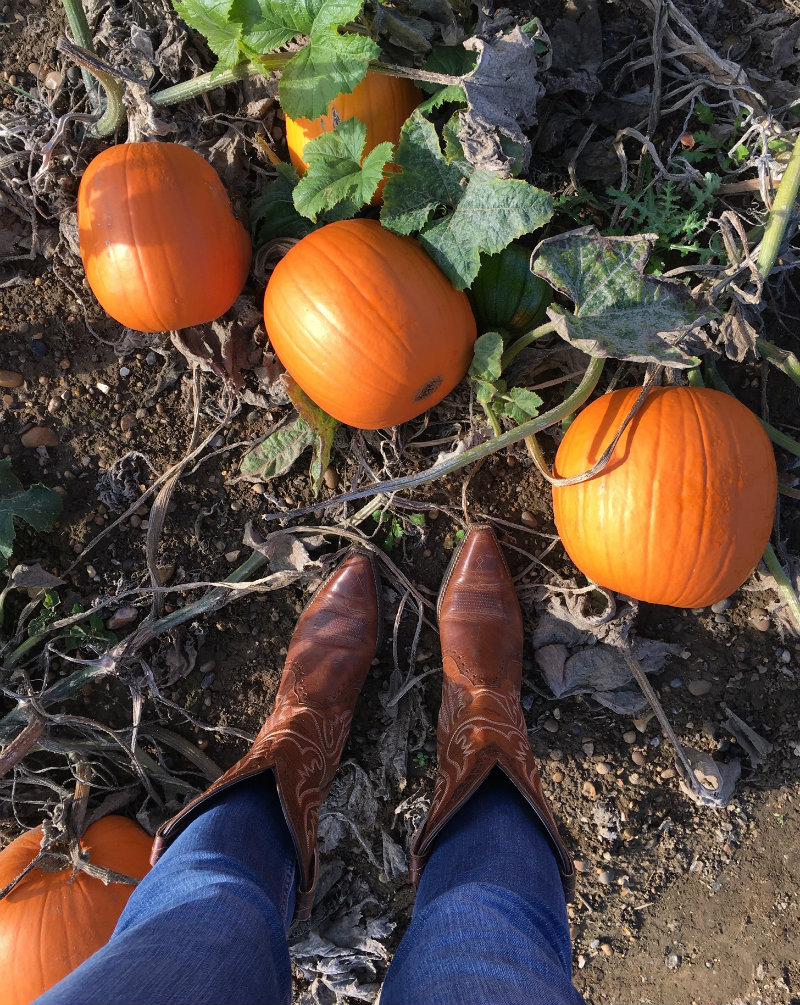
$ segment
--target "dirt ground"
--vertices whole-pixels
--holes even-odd
[[[469,478],[468,517],[492,522],[506,546],[525,612],[526,640],[523,703],[545,790],[578,865],[578,896],[571,908],[575,983],[590,1002],[791,1004],[800,1001],[800,813],[800,700],[794,687],[800,670],[800,643],[781,613],[779,599],[759,574],[715,609],[684,611],[641,604],[635,618],[637,635],[675,646],[663,669],[651,678],[681,743],[743,765],[735,796],[725,810],[696,806],[678,786],[671,750],[654,718],[622,716],[583,694],[554,700],[539,669],[532,638],[556,594],[542,586],[577,582],[577,574],[555,538],[549,489],[522,448],[497,454]],[[0,369],[22,373],[24,385],[2,391],[0,443],[21,481],[57,487],[65,500],[63,515],[52,534],[36,534],[20,523],[13,556],[64,577],[62,610],[103,601],[104,620],[121,604],[138,608],[132,622],[116,631],[122,637],[150,610],[145,542],[151,506],[147,502],[87,552],[89,543],[121,513],[100,501],[98,482],[126,454],[135,493],[183,458],[192,438],[192,369],[167,337],[126,335],[94,302],[68,236],[78,178],[98,145],[74,143],[57,154],[51,178],[34,203],[23,179],[14,184],[19,204],[0,203]],[[414,897],[401,861],[434,783],[440,654],[430,607],[410,670],[421,679],[396,701],[414,639],[417,618],[396,580],[386,583],[387,635],[357,710],[323,835],[323,877],[314,915],[291,936],[299,1002],[371,1000],[410,915]],[[288,640],[312,584],[246,596],[150,645],[142,654],[161,695],[146,694],[143,722],[168,724],[224,769],[246,750],[246,740],[225,730],[252,735],[271,706]],[[264,409],[244,403],[221,424],[230,397],[217,376],[204,374],[199,425],[203,435],[222,427],[200,464],[185,468],[171,500],[156,559],[164,582],[183,585],[224,579],[248,554],[242,536],[249,521],[264,535],[278,524],[263,517],[312,502],[305,465],[265,484],[237,478],[244,449],[289,413],[285,404]],[[177,137],[210,154],[242,207],[269,171],[251,142],[262,131],[281,153],[282,128],[268,86],[248,84],[193,102],[165,116],[177,126]],[[426,466],[469,425],[469,391],[462,386],[425,420],[416,420],[400,437],[340,432],[324,500],[372,470],[387,478]],[[408,495],[413,507],[392,511],[402,529],[388,555],[421,596],[432,603],[464,519],[461,474]],[[53,47],[63,29],[60,5],[44,0],[11,1],[2,8],[3,79],[30,91],[53,70],[64,77],[48,100],[51,111],[66,112],[76,79]],[[707,41],[740,57],[764,88],[779,33],[795,30],[797,4],[705,4],[701,27]],[[788,432],[798,429],[796,387],[752,361],[725,371],[742,400]],[[58,709],[121,727],[130,720],[129,682],[111,677]],[[617,3],[587,4],[602,20],[607,57],[620,54],[642,12]],[[151,26],[136,4],[113,10],[100,2],[91,13],[107,44],[119,38],[126,15],[146,25],[158,46],[162,6]],[[796,305],[782,301],[766,314],[768,336],[797,352]],[[757,768],[725,724],[728,708],[773,746]],[[186,797],[173,789],[157,804],[138,793],[127,809],[151,829]],[[781,534],[789,554],[800,553],[800,508],[796,500],[781,499]],[[38,821],[38,806],[1,804],[0,823],[5,838]],[[538,160],[543,178],[564,171],[563,134]],[[58,436],[55,447],[25,447],[19,437],[33,426],[47,426]],[[183,77],[209,60],[201,42],[185,42]],[[203,779],[173,750],[163,762],[197,789]],[[553,0],[537,11],[548,28],[560,22],[574,5]],[[537,379],[563,378],[568,360],[535,361]],[[770,76],[775,92],[798,84],[796,65]],[[344,511],[338,508],[298,521],[330,528]],[[188,604],[196,594],[181,588],[166,596],[167,612]],[[259,304],[264,282],[251,275],[243,299]],[[360,529],[382,545],[388,528],[370,519]],[[46,137],[49,114],[29,112],[40,140]],[[335,949],[350,964],[338,975],[329,963]],[[330,554],[348,542],[330,535],[321,551]],[[565,96],[577,119],[586,95]],[[18,95],[5,88],[5,113],[15,112]],[[144,588],[139,599],[113,600],[132,586]],[[778,452],[779,471],[790,471],[790,457]],[[416,509],[427,517],[423,526],[406,519]],[[540,392],[557,403],[563,387]],[[542,439],[551,460],[556,438]],[[170,79],[166,60],[155,77]],[[56,657],[53,672],[68,672]],[[263,325],[253,335],[264,346]]]

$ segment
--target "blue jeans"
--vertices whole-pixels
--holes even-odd
[[[291,971],[286,935],[294,910],[296,857],[270,774],[221,794],[175,841],[133,893],[108,944],[37,1000],[36,1005],[233,1005],[289,1003],[291,999]],[[581,1004],[583,1000],[571,982],[571,950],[565,903],[555,857],[531,809],[501,773],[496,770],[450,822],[437,840],[419,886],[413,918],[389,968],[381,996],[381,1005],[455,1005],[540,1005]]]

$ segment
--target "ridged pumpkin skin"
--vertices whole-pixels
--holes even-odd
[[[49,873],[36,866],[0,904],[0,1001],[5,1005],[27,1005],[74,969],[107,942],[134,888],[125,884],[105,884],[79,871],[73,881],[71,868]],[[148,871],[152,839],[134,821],[117,816],[107,816],[88,828],[82,842],[93,863],[139,879]],[[0,888],[6,887],[33,859],[40,849],[41,830],[35,829],[22,835],[0,852]]]
[[[686,608],[705,607],[730,596],[745,580],[759,561],[771,533],[777,490],[777,471],[771,444],[757,417],[736,399],[715,390],[689,387],[654,388],[620,439],[605,470],[585,483],[553,488],[554,520],[565,549],[576,566],[594,582],[645,602]],[[607,447],[639,393],[639,387],[612,392],[592,402],[571,424],[557,453],[553,472],[559,477],[569,477],[589,469]]]
[[[549,285],[530,271],[531,252],[520,244],[511,244],[500,252],[482,259],[480,270],[470,289],[469,297],[480,333],[495,331],[511,335],[524,335],[542,321],[553,293]]]
[[[216,171],[197,152],[175,143],[125,143],[106,149],[90,162],[80,183],[78,198],[78,223],[81,256],[89,285],[106,313],[125,326],[143,332],[169,331],[215,320],[230,308],[245,284],[251,261],[251,243],[246,230],[233,214],[230,199]]]
[[[360,219],[332,223],[304,237],[280,260],[267,285],[264,309],[266,328],[272,347],[291,376],[317,405],[345,424],[365,429],[383,428],[406,422],[441,401],[463,378],[471,361],[477,328],[465,293],[457,291],[416,241],[390,233],[376,221]]]
[[[306,143],[322,134],[333,130],[337,122],[358,117],[366,126],[365,155],[385,140],[397,146],[402,125],[421,101],[422,95],[410,80],[371,71],[349,94],[339,94],[331,103],[326,114],[312,120],[304,118],[294,119],[286,117],[286,141],[291,162],[302,176],[308,166],[302,158]],[[383,181],[371,202],[376,206],[381,201],[383,185]],[[393,165],[388,165],[386,171],[397,170]]]

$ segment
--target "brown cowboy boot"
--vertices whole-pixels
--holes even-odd
[[[522,615],[513,582],[494,533],[489,525],[471,528],[454,555],[439,594],[438,609],[444,675],[441,707],[437,731],[438,770],[431,809],[412,840],[410,862],[411,880],[417,885],[436,837],[448,821],[484,781],[494,767],[499,767],[527,800],[547,832],[558,861],[567,898],[571,899],[574,886],[574,867],[543,794],[538,771],[529,743],[520,700],[523,638]]]
[[[372,557],[360,552],[350,555],[324,582],[302,613],[291,639],[273,711],[258,734],[250,751],[203,793],[157,830],[151,857],[153,865],[167,845],[195,818],[211,797],[237,783],[272,769],[300,869],[294,920],[303,920],[310,915],[318,874],[317,828],[320,805],[330,790],[350,726],[354,707],[377,647],[380,627],[380,583]]]

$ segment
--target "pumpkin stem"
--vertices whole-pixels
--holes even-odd
[[[756,347],[760,354],[797,384],[800,385],[800,362],[795,354],[789,351],[781,349],[763,338],[756,338]]]
[[[786,231],[795,208],[795,204],[800,188],[800,135],[798,135],[790,158],[779,185],[773,205],[770,211],[767,224],[758,254],[757,265],[760,274],[766,281],[774,266]]]
[[[768,543],[763,556],[766,565],[773,576],[794,620],[797,629],[800,633],[800,602],[791,581],[784,570],[771,544]]]
[[[93,41],[91,31],[82,4],[81,0],[62,0],[68,23],[74,39],[77,44],[89,52],[93,52]],[[101,103],[93,77],[87,68],[81,65],[81,72],[86,91],[93,109],[98,113],[101,109]]]
[[[501,360],[501,372],[506,369],[516,356],[524,349],[534,341],[555,330],[555,324],[548,322],[519,337],[503,354]]]
[[[87,129],[87,137],[100,138],[111,135],[126,120],[122,87],[107,64],[97,58],[91,51],[91,42],[88,47],[77,46],[61,36],[56,43],[56,49],[66,55],[83,68],[81,72],[92,74],[103,87],[106,98],[106,107],[102,116]],[[63,0],[65,8],[75,0]]]

